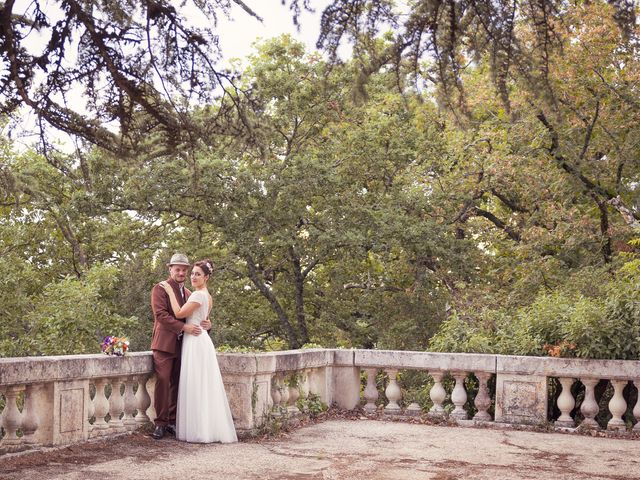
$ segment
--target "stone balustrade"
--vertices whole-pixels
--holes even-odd
[[[605,407],[611,414],[606,429],[625,430],[628,423],[640,417],[640,402],[636,403],[631,414],[623,393],[625,386],[640,385],[640,361],[591,360],[470,354],[397,351],[313,349],[250,354],[219,354],[219,362],[237,431],[241,435],[251,434],[272,416],[298,416],[297,400],[313,393],[324,403],[352,410],[360,405],[368,412],[379,411],[389,415],[416,415],[422,413],[422,407],[412,399],[403,400],[402,377],[406,371],[425,372],[432,379],[428,393],[431,405],[425,414],[437,418],[449,418],[461,424],[484,422],[514,424],[541,424],[553,419],[548,407],[551,378],[562,389],[555,405],[560,413],[554,424],[564,428],[577,427],[574,418],[583,418],[579,428],[598,428],[596,417],[603,407],[596,402],[596,384],[609,381],[613,394]],[[125,433],[147,424],[156,416],[152,404],[154,381],[151,352],[139,352],[120,357],[98,355],[10,358],[0,359],[0,414],[2,433],[0,452],[5,453],[40,446],[72,444],[92,438]],[[384,403],[379,392],[378,380],[383,375],[385,384]],[[581,402],[578,416],[572,386],[579,392]],[[470,396],[466,385],[476,385]],[[490,394],[490,386],[495,386],[495,395]]]
[[[111,357],[103,355],[82,355],[39,357],[9,358],[0,359],[0,393],[4,398],[5,405],[2,414],[1,425],[5,433],[0,443],[0,451],[7,452],[20,450],[30,446],[49,445],[61,445],[75,443],[92,437],[112,435],[131,431],[150,420],[145,413],[151,403],[146,384],[152,373],[152,357],[147,351],[120,357]]]
[[[547,404],[548,400],[548,378],[556,378],[562,390],[555,403],[561,414],[554,424],[559,427],[573,428],[577,426],[571,414],[577,404],[571,389],[577,381],[583,385],[583,398],[579,410],[583,420],[580,424],[580,428],[597,428],[596,416],[600,413],[600,405],[596,402],[595,387],[599,382],[606,381],[613,387],[613,395],[607,406],[611,417],[605,427],[609,430],[626,430],[627,423],[623,417],[629,408],[623,394],[624,387],[633,386],[637,393],[640,386],[640,361],[622,360],[596,360],[540,357],[496,356],[496,370],[497,374],[496,393],[496,421],[511,423],[540,423],[548,420]],[[636,401],[632,414],[635,422],[634,431],[640,430],[640,402]]]
[[[444,404],[447,393],[442,383],[445,375],[449,374],[453,378],[454,386],[450,395],[454,408],[448,416],[459,421],[467,420],[468,415],[464,407],[469,399],[464,384],[468,374],[474,374],[478,380],[479,388],[474,400],[477,411],[473,419],[477,421],[490,421],[491,417],[487,411],[492,404],[488,392],[488,381],[495,372],[496,362],[496,355],[472,354],[366,350],[355,350],[353,363],[357,370],[361,369],[365,371],[367,376],[367,384],[364,390],[365,410],[374,412],[377,408],[378,392],[376,385],[376,375],[383,370],[388,376],[389,381],[385,391],[388,402],[383,411],[389,414],[405,413],[410,415],[420,413],[420,406],[413,401],[403,412],[400,406],[401,390],[397,382],[398,373],[402,370],[417,370],[429,373],[433,379],[434,383],[430,390],[429,395],[433,405],[428,413],[430,417],[442,418],[446,416]]]

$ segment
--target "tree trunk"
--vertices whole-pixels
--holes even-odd
[[[286,313],[273,293],[262,279],[259,277],[255,263],[250,255],[246,255],[245,258],[248,270],[248,275],[254,284],[268,301],[275,312],[287,337],[290,349],[299,349],[302,345],[299,340],[297,334],[290,321]]]
[[[302,271],[300,259],[296,254],[293,247],[289,247],[289,252],[293,267],[295,290],[295,310],[296,320],[300,337],[301,344],[309,343],[309,338],[304,309],[304,290],[305,276]]]

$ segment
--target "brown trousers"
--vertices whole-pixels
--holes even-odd
[[[154,407],[156,411],[156,415],[155,424],[163,426],[176,423],[176,416],[178,389],[181,364],[181,342],[179,342],[179,347],[176,353],[171,353],[155,350],[153,352],[153,360],[156,377],[154,396]]]

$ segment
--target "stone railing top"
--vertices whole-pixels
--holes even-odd
[[[496,355],[488,354],[446,353],[410,351],[372,350],[354,350],[354,361],[356,366],[384,368],[395,367],[401,369],[418,369],[432,371],[489,372],[496,372]]]
[[[587,359],[543,357],[506,356],[497,356],[496,372],[501,373],[558,377],[577,378],[620,379],[620,380],[640,378],[640,360],[609,360]]]
[[[220,368],[223,373],[232,374],[266,374],[276,372],[291,372],[304,369],[325,367],[334,364],[334,354],[335,350],[329,349],[307,349],[303,350],[294,350],[274,352],[252,353],[232,353],[218,354]]]
[[[0,385],[7,385],[91,378],[110,377],[150,373],[153,369],[151,352],[134,352],[123,357],[109,356],[102,354],[22,357],[14,358],[0,358]]]
[[[456,372],[481,372],[579,378],[622,379],[640,379],[640,361],[571,359],[564,358],[508,356],[483,354],[446,353],[381,350],[309,349],[258,353],[223,353],[218,355],[221,372],[227,375],[268,375],[277,372],[287,373],[307,369],[327,367],[345,367],[407,369],[418,369],[433,372],[443,371]],[[0,386],[71,380],[150,374],[153,370],[152,352],[133,352],[123,357],[107,356],[102,354],[8,358],[0,358]]]

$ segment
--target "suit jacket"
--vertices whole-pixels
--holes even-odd
[[[153,288],[151,294],[151,305],[154,317],[154,325],[151,349],[171,353],[176,353],[178,349],[179,336],[186,319],[177,319],[174,314],[170,303],[169,296],[162,286],[156,284]],[[178,283],[170,278],[167,281],[172,287],[180,306],[184,305],[191,293],[188,289],[184,288],[185,297],[185,301],[182,300]]]

